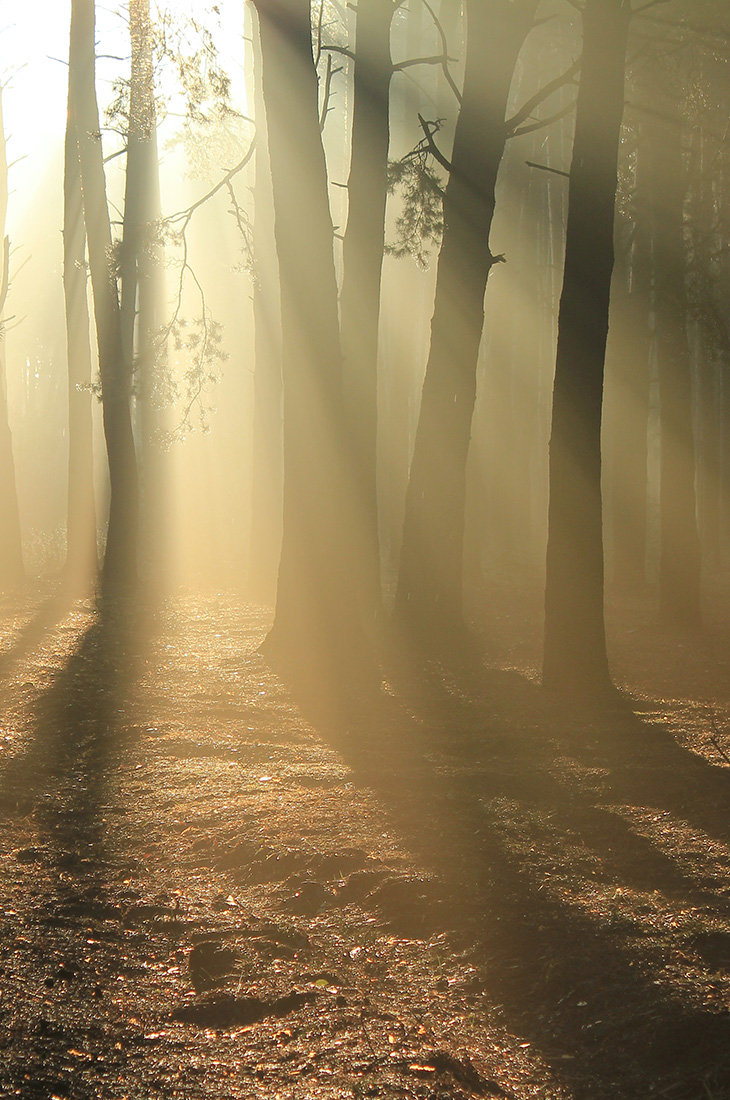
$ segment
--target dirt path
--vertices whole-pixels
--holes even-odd
[[[256,653],[267,619],[233,599],[178,600],[145,643],[126,635],[123,624],[99,622],[92,608],[31,597],[4,610],[0,672],[4,716],[0,744],[0,799],[3,821],[0,873],[0,1095],[142,1100],[259,1097],[413,1097],[446,1100],[483,1096],[632,1100],[654,1095],[683,1100],[730,1097],[730,768],[721,753],[729,705],[720,633],[680,653],[676,639],[657,639],[648,620],[622,634],[614,661],[643,709],[643,721],[618,713],[597,721],[555,710],[529,678],[534,656],[515,622],[493,617],[491,637],[514,671],[487,668],[474,680],[433,676],[419,685],[395,680],[381,700],[338,721],[310,723]],[[712,700],[717,739],[712,743],[707,700]]]

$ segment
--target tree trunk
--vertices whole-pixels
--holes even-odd
[[[92,395],[89,389],[92,376],[92,363],[87,292],[86,242],[77,130],[73,105],[69,100],[65,147],[64,176],[64,263],[63,276],[67,340],[69,419],[66,580],[74,590],[94,582],[98,568],[96,522],[93,475]]]
[[[131,72],[130,113],[122,254],[122,323],[128,371],[136,389],[141,457],[141,537],[140,541],[147,591],[159,598],[165,585],[169,528],[166,515],[165,460],[160,440],[159,390],[167,353],[165,338],[166,284],[163,248],[157,237],[157,225],[161,216],[161,206],[152,41],[149,0],[133,0],[130,4]],[[129,296],[126,300],[125,274],[128,280]]]
[[[255,0],[259,15],[264,90],[275,214],[275,236],[280,269],[284,395],[284,467],[283,534],[275,619],[263,651],[288,674],[328,680],[334,688],[350,676],[357,676],[366,660],[367,648],[358,615],[349,536],[351,525],[347,492],[351,487],[344,409],[337,295],[326,171],[317,110],[317,81],[312,56],[309,0]]]
[[[8,415],[5,349],[3,341],[0,351],[0,513],[3,518],[0,527],[0,589],[17,586],[25,579],[22,551],[22,542],[12,441]],[[2,267],[0,271],[0,327],[9,285],[9,242],[5,235],[8,195],[8,184],[6,148],[1,91],[0,93],[0,236]]]
[[[615,276],[619,283],[615,310],[616,322],[612,342],[614,363],[612,381],[615,394],[612,461],[612,509],[613,583],[624,590],[641,590],[646,580],[648,469],[649,364],[651,343],[650,319],[651,305],[651,232],[646,159],[640,133],[633,199],[634,212],[630,244],[625,247],[626,255]]]
[[[686,251],[684,237],[684,203],[686,176],[683,165],[680,122],[676,97],[671,95],[671,78],[666,85],[660,108],[652,119],[650,129],[655,280],[656,345],[659,380],[661,437],[660,450],[660,508],[661,514],[659,584],[660,616],[670,625],[687,630],[695,629],[701,625],[700,593],[701,552],[697,528],[695,478],[695,449],[692,416],[693,401],[690,352],[687,327]]]
[[[587,0],[583,13],[584,45],[570,181],[563,291],[561,295],[550,448],[550,495],[546,577],[543,682],[546,687],[597,697],[611,689],[606,649],[603,600],[604,579],[601,483],[601,426],[603,383],[611,281],[614,259],[614,219],[619,141],[624,102],[625,57],[630,11],[624,0]]]
[[[95,82],[95,0],[72,0],[69,70],[70,99],[74,108],[78,130],[83,197],[101,376],[103,421],[110,476],[110,510],[102,577],[104,594],[114,595],[129,589],[136,581],[137,567],[138,494],[136,459],[130,412],[129,377],[125,362],[116,275],[113,266],[113,249],[107,199]]]
[[[348,186],[349,209],[343,248],[343,282],[340,302],[346,412],[353,451],[354,483],[354,545],[363,619],[372,628],[382,617],[376,460],[377,442],[377,376],[381,281],[385,236],[389,138],[389,92],[392,73],[390,33],[395,6],[393,0],[372,0],[359,6],[357,12],[351,159]]]
[[[430,348],[407,494],[401,560],[395,608],[396,620],[423,643],[444,648],[463,636],[462,587],[466,464],[476,389],[476,366],[484,319],[484,298],[488,276],[494,261],[488,243],[495,202],[495,183],[504,148],[506,103],[517,58],[536,11],[536,0],[501,1],[487,5],[480,0],[469,0],[467,7],[467,51],[462,105],[456,127],[450,174],[444,202],[444,233],[439,259]]]
[[[274,239],[274,214],[269,153],[265,130],[265,120],[258,27],[252,27],[253,52],[253,95],[257,134],[255,162],[253,241],[254,264],[253,303],[255,348],[251,538],[248,577],[249,598],[266,605],[274,605],[282,536],[282,396],[280,303],[278,299],[278,268]],[[256,10],[247,6],[248,13]]]

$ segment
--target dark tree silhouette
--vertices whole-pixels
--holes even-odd
[[[4,347],[0,346],[0,511],[3,520],[0,526],[0,587],[12,587],[22,582],[25,577],[12,437],[8,416]],[[4,309],[9,287],[9,243],[5,230],[8,196],[8,170],[1,95],[0,97],[0,242],[2,246],[0,253],[0,319]]]
[[[149,0],[129,0],[131,63],[123,236],[121,248],[121,316],[126,365],[137,396],[138,424],[141,449],[140,477],[141,493],[141,547],[148,590],[161,594],[164,584],[168,525],[166,521],[166,495],[164,491],[164,456],[159,441],[159,377],[164,368],[166,353],[166,291],[163,248],[157,236],[161,210],[152,31]]]
[[[385,241],[385,217],[388,181],[388,154],[390,138],[389,99],[392,73],[390,34],[394,12],[403,0],[371,0],[357,8],[350,172],[348,182],[348,217],[343,246],[343,282],[341,296],[341,323],[346,411],[351,437],[355,474],[354,545],[360,585],[361,605],[366,623],[377,622],[382,612],[380,577],[376,459],[377,429],[377,373],[381,278]]]
[[[252,233],[253,255],[253,303],[255,342],[254,403],[252,469],[251,536],[247,589],[252,599],[266,605],[275,603],[276,582],[282,535],[282,415],[281,322],[278,286],[278,268],[274,239],[274,212],[264,106],[258,28],[254,25],[251,35],[253,43],[253,71],[249,74],[257,129],[255,160],[254,213]],[[246,11],[255,13],[255,8],[249,6]]]
[[[492,4],[468,0],[466,66],[461,110],[457,121],[449,177],[444,202],[444,231],[439,259],[430,348],[407,494],[402,549],[395,608],[396,620],[429,645],[447,647],[463,637],[462,580],[466,463],[476,391],[476,366],[484,319],[484,298],[488,275],[496,260],[488,246],[495,201],[495,185],[508,131],[505,122],[507,100],[518,54],[535,16],[537,0],[499,0]]]
[[[619,141],[624,104],[625,55],[631,8],[627,0],[587,0],[583,12],[583,59],[570,178],[563,291],[561,295],[550,448],[550,489],[545,608],[543,683],[549,688],[600,696],[611,688],[606,650],[603,601],[604,579],[601,478],[601,426],[604,366],[608,326],[610,290],[614,259],[614,219]]]
[[[696,517],[695,456],[691,359],[687,325],[686,248],[684,238],[684,203],[687,178],[684,170],[678,96],[679,75],[670,66],[662,75],[662,89],[649,127],[654,251],[654,287],[656,319],[656,347],[660,389],[661,455],[660,492],[661,530],[659,587],[661,617],[667,622],[682,629],[696,629],[701,623],[700,594],[701,553]]]
[[[650,193],[646,138],[647,119],[638,124],[631,197],[631,216],[617,230],[617,259],[612,290],[612,318],[607,361],[615,405],[612,417],[607,413],[607,425],[611,423],[610,442],[611,508],[613,581],[624,590],[640,591],[646,583],[647,522],[648,427],[650,384],[652,258]]]
[[[264,94],[275,213],[275,237],[280,270],[284,396],[284,465],[283,534],[275,619],[264,649],[272,661],[295,674],[299,670],[341,680],[361,668],[368,649],[359,619],[350,546],[351,515],[348,498],[352,485],[345,425],[337,294],[326,170],[317,106],[317,81],[312,50],[309,0],[256,0],[260,28]]]
[[[65,141],[64,170],[64,267],[63,272],[68,370],[69,416],[69,441],[66,572],[68,582],[73,590],[95,579],[98,565],[97,556],[96,514],[93,478],[92,397],[90,389],[92,366],[87,288],[86,241],[77,131],[74,104],[69,100]]]
[[[138,491],[136,459],[130,412],[130,384],[124,354],[119,302],[106,189],[95,81],[95,0],[72,0],[69,66],[69,97],[76,117],[85,220],[99,355],[104,429],[111,487],[109,519],[102,577],[104,593],[112,595],[129,589],[137,575]]]

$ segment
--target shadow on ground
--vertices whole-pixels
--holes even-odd
[[[16,845],[6,865],[0,989],[15,990],[12,1004],[3,996],[0,1085],[29,1081],[19,1095],[93,1097],[115,1080],[130,1094],[165,1098],[180,1090],[195,1065],[201,1097],[305,1096],[364,1095],[458,1098],[506,1093],[470,1070],[464,1051],[521,1097],[568,1096],[589,1100],[730,1098],[730,771],[677,740],[668,727],[621,708],[599,714],[558,708],[535,684],[513,672],[432,668],[424,677],[400,670],[377,699],[350,698],[335,720],[308,698],[299,700],[306,723],[255,652],[262,619],[223,599],[178,606],[150,648],[135,616],[86,616],[68,660],[57,659],[51,684],[26,706],[35,717],[0,772],[0,803]],[[497,1070],[523,1046],[535,1057],[522,1075]],[[242,1006],[261,1022],[239,1035]],[[210,987],[210,960],[224,968]],[[289,1026],[275,1022],[285,1005]]]
[[[12,985],[16,993],[11,1006],[3,997],[6,1033],[0,1049],[0,1088],[14,1086],[9,1094],[27,1097],[97,1096],[94,1086],[86,1084],[76,1059],[93,1060],[86,1052],[108,1032],[110,1021],[108,990],[124,965],[123,934],[110,927],[110,919],[120,920],[120,883],[129,873],[129,856],[123,847],[110,850],[108,820],[116,771],[132,736],[125,710],[143,652],[138,615],[110,607],[89,616],[67,661],[56,669],[50,688],[37,694],[32,705],[34,722],[18,752],[8,758],[0,774],[0,805],[11,832],[26,837],[26,844],[12,852],[3,879],[5,913],[1,971],[3,986]],[[46,603],[21,633],[14,651],[9,651],[8,669],[48,635],[70,609],[70,602],[61,597]]]
[[[414,935],[445,931],[468,953],[479,974],[472,992],[500,1001],[508,1029],[539,1050],[555,1076],[582,1097],[667,1095],[683,1100],[730,1096],[730,1014],[728,1008],[730,957],[730,771],[679,745],[669,731],[624,707],[593,715],[557,706],[534,684],[513,673],[453,674],[435,668],[419,682],[396,680],[389,695],[346,722],[324,718],[310,700],[303,703],[320,730],[353,769],[357,783],[371,789],[386,804],[406,844],[438,878],[393,895],[390,916],[396,934]]]

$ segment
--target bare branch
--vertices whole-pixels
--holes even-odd
[[[194,406],[200,403],[211,376],[205,362],[214,354],[215,340],[212,320],[209,313],[203,288],[190,262],[187,232],[194,213],[225,187],[235,206],[235,195],[231,182],[235,176],[243,170],[252,158],[256,145],[255,135],[245,155],[240,162],[231,169],[207,192],[187,208],[162,219],[162,223],[170,226],[183,222],[177,230],[182,250],[181,264],[177,285],[176,302],[169,320],[160,333],[157,343],[159,347],[166,345],[177,325],[182,323],[180,317],[183,301],[186,278],[190,279],[196,288],[201,304],[200,327],[200,337],[196,345],[193,368],[186,376],[187,391],[185,404],[178,425],[171,431],[165,434],[168,442],[181,438],[189,426],[191,413]],[[235,209],[237,220],[241,212]]]
[[[558,17],[556,13],[548,15],[534,19],[534,20],[530,29],[533,30],[552,21]]]
[[[183,231],[189,223],[194,212],[221,190],[227,186],[230,180],[246,167],[252,157],[256,144],[256,140],[254,136],[247,152],[241,161],[224,175],[221,180],[199,199],[189,207],[163,219],[167,223],[171,224],[181,220],[184,222]]]
[[[519,128],[511,132],[508,137],[513,138],[534,132],[544,128],[556,122],[570,114],[575,108],[577,100],[573,100],[564,107],[552,115],[528,125]]]
[[[532,115],[533,111],[555,92],[569,83],[581,66],[583,56],[579,56],[562,74],[552,80],[527,100],[515,114],[505,122],[505,127],[508,133],[512,133],[524,122]]]
[[[549,166],[530,161],[529,160],[524,162],[527,166],[561,176],[569,179],[569,172],[553,168]]]
[[[231,203],[230,212],[233,216],[235,220],[243,242],[243,247],[247,257],[246,268],[251,271],[254,271],[254,262],[253,247],[251,237],[251,226],[249,218],[239,203],[235,190],[233,180],[227,181],[227,188]]]
[[[340,72],[341,68],[333,68],[331,53],[327,54],[326,68],[324,80],[322,105],[319,119],[320,133],[324,130],[327,115],[330,110],[330,101],[332,94],[332,80],[335,73]]]
[[[635,15],[645,11],[660,4],[669,2],[669,0],[649,0],[640,7],[632,10],[632,14]]]
[[[411,67],[423,64],[438,64],[442,65],[450,60],[456,60],[442,55],[432,55],[409,59],[392,64],[392,72],[399,72]]]
[[[9,284],[9,265],[10,249],[9,238],[6,236],[3,243],[3,260],[2,283],[0,287],[0,312],[1,314],[6,302]]]
[[[418,117],[419,123],[424,133],[429,150],[437,161],[447,172],[451,172],[451,164],[441,151],[433,140],[433,136],[440,128],[438,122],[427,122],[419,112]]]
[[[343,47],[335,45],[322,45],[322,51],[324,52],[340,54],[355,62],[356,58],[355,53],[346,47]]]
[[[730,757],[720,744],[718,737],[719,733],[716,722],[714,708],[711,704],[710,709],[710,716],[712,732],[709,739],[718,752],[729,765],[730,763]]]
[[[454,80],[449,69],[448,42],[443,26],[429,1],[430,0],[421,0],[431,17],[441,42],[442,48],[441,60],[444,77],[460,105],[462,101],[462,94]]]

